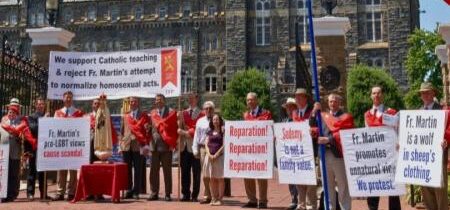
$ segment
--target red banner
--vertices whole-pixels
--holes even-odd
[[[164,89],[164,86],[170,82],[176,87],[177,85],[177,53],[176,49],[172,49],[174,50],[165,50],[161,51],[161,80],[161,85]]]
[[[444,2],[446,2],[449,6],[450,4],[450,0],[444,0]]]

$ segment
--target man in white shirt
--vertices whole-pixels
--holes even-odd
[[[214,113],[215,109],[214,103],[211,101],[206,101],[203,106],[203,109],[206,115],[198,120],[196,124],[196,128],[193,140],[192,150],[195,158],[200,158],[201,166],[203,166],[204,160],[209,157],[206,155],[205,144],[206,135],[210,128],[209,125],[211,119]],[[207,204],[211,202],[211,194],[209,186],[209,178],[203,177],[204,189],[205,187],[204,196],[204,200],[199,203],[201,204]]]

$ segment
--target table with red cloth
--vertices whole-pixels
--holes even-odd
[[[81,169],[75,196],[71,203],[83,200],[90,195],[110,195],[113,202],[120,202],[120,191],[128,189],[128,181],[127,164],[121,163],[116,163],[112,164],[95,164],[83,165]]]

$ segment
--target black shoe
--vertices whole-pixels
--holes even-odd
[[[133,193],[130,191],[128,191],[125,196],[125,199],[129,199],[133,198]]]
[[[51,201],[63,201],[64,199],[64,195],[57,195],[51,199],[53,200]]]
[[[295,210],[297,208],[297,204],[293,204],[295,203],[291,204],[288,208],[287,206],[286,210]]]
[[[172,201],[171,196],[170,198],[170,194],[168,195],[166,195],[164,200],[168,202]]]
[[[202,204],[210,204],[211,203],[211,199],[204,199],[206,200],[203,200],[199,203]]]
[[[45,196],[40,196],[40,200],[52,200],[52,198],[51,197],[47,195],[48,196],[43,197]]]
[[[192,200],[190,201],[195,202],[199,202],[197,198],[192,198]]]
[[[139,200],[139,195],[138,194],[134,194],[133,197],[133,199],[138,200]]]
[[[267,208],[267,203],[259,203],[258,208],[259,209],[267,209],[268,207]]]
[[[72,201],[74,199],[74,195],[68,195],[67,200],[68,201]]]
[[[182,202],[189,202],[191,199],[188,197],[183,196],[180,200]]]
[[[103,195],[97,195],[96,197],[95,195],[95,200],[100,201],[106,200],[105,199]]]
[[[93,195],[89,195],[86,199],[87,201],[91,201],[95,199],[95,196]]]
[[[246,204],[241,207],[243,208],[257,208],[258,206],[258,204],[257,203],[250,202],[246,203]]]
[[[151,201],[157,201],[159,199],[158,195],[152,195],[146,200]]]
[[[1,198],[1,203],[13,202],[15,200],[12,198],[3,198],[2,200]]]

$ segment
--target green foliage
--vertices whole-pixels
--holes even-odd
[[[233,77],[227,84],[227,89],[222,99],[221,105],[222,109],[221,109],[224,119],[231,120],[238,120],[242,119],[242,114],[246,109],[246,96],[248,92],[255,92],[258,96],[258,100],[260,104],[260,107],[267,109],[272,110],[272,106],[270,102],[270,88],[269,84],[266,79],[265,74],[255,68],[251,68],[246,70],[237,72]]]
[[[407,108],[417,108],[421,106],[421,101],[418,92],[420,85],[423,81],[429,81],[439,90],[438,97],[442,95],[442,75],[439,60],[434,52],[436,46],[444,43],[441,37],[436,32],[432,32],[416,29],[413,34],[412,33],[408,39],[409,48],[406,63],[406,69],[408,77],[408,81],[410,88],[404,98]]]
[[[348,111],[354,115],[355,122],[358,127],[364,126],[364,113],[373,106],[370,96],[371,88],[374,86],[381,86],[383,90],[384,102],[385,106],[393,108],[397,110],[404,108],[404,106],[398,86],[394,79],[386,72],[382,69],[369,67],[362,65],[353,66],[349,73],[347,83],[347,101]]]

